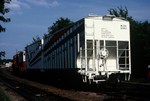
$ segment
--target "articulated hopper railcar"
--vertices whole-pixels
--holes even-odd
[[[54,33],[45,37],[39,41],[38,41],[33,44],[26,47],[27,69],[29,71],[37,71],[48,72],[52,78],[58,77],[58,76],[67,78],[73,77],[73,81],[76,78],[80,79],[84,82],[95,82],[104,81],[110,78],[112,74],[124,74],[124,80],[130,80],[131,71],[130,38],[130,30],[129,21],[124,19],[113,16],[88,16],[78,21],[73,24],[61,29]]]

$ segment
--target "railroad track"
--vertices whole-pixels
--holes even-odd
[[[137,99],[137,98],[141,100],[139,101],[150,101],[150,84],[146,84],[145,82],[145,84],[143,83],[129,82],[124,82],[122,85],[122,89],[126,91],[126,95],[129,95],[134,98]]]
[[[109,98],[113,98],[110,101],[115,99],[115,101],[150,101],[150,84],[137,83],[133,82],[122,82],[122,83],[115,85],[117,86],[111,86],[110,84],[106,85],[108,84],[102,85],[104,86],[100,88],[102,88],[101,91],[105,93],[109,96],[113,96]]]
[[[30,101],[68,101],[66,100],[70,101],[70,99],[74,100],[73,96],[78,96],[78,99],[75,98],[75,100],[84,99],[87,99],[84,101],[88,101],[88,96],[93,94],[95,95],[89,99],[93,99],[90,101],[99,101],[97,99],[102,98],[97,96],[104,94],[103,95],[106,97],[102,100],[101,101],[150,101],[150,85],[146,84],[137,83],[129,82],[124,82],[120,84],[116,85],[113,85],[109,83],[103,83],[98,85],[94,85],[85,87],[85,85],[84,84],[84,89],[82,88],[83,91],[77,91],[75,88],[72,92],[72,89],[68,89],[67,91],[61,90],[59,91],[63,93],[61,93],[57,92],[57,94],[55,93],[47,92],[43,90],[36,88],[38,87],[33,87],[23,82],[17,82],[14,80],[9,78],[11,77],[1,73],[0,74],[0,81],[7,85],[12,89],[19,93],[23,96]],[[96,97],[95,96],[97,97],[96,99],[96,100],[92,100]],[[72,95],[71,93],[73,92],[75,94]],[[90,95],[90,92],[94,92],[92,93]],[[68,96],[66,96],[67,93]],[[65,95],[65,98],[64,96]],[[86,95],[86,98],[85,97]]]
[[[0,79],[1,77],[0,82],[1,82],[6,85],[10,88],[24,97],[28,100],[31,101],[72,101],[66,98],[62,97],[61,97],[57,95],[54,95],[54,94],[43,91],[37,88],[32,87],[28,85],[25,85],[25,84],[14,81],[13,81],[5,75],[0,73]]]
[[[0,78],[4,78],[2,80],[4,79],[5,82],[9,84],[9,80],[7,80],[7,78],[9,79],[11,78],[10,84],[12,81],[15,82],[15,86],[12,87],[15,89],[17,88],[17,90],[22,88],[23,86],[23,89],[28,90],[27,92],[28,94],[29,91],[29,93],[31,92],[31,94],[29,94],[30,95],[34,95],[30,97],[28,95],[27,93],[27,95],[28,98],[26,99],[30,99],[31,98],[32,101],[43,101],[44,98],[44,101],[90,101],[88,100],[95,101],[103,101],[105,94],[97,94],[94,92],[83,91],[79,91],[76,89],[70,89],[70,86],[68,89],[62,88],[64,87],[55,86],[52,84],[47,85],[49,84],[44,84],[32,81],[26,79],[22,79],[17,77],[13,75],[8,70],[2,69],[4,70],[0,70]],[[33,98],[31,97],[34,97],[38,100],[36,100]],[[25,94],[25,95],[23,94],[23,97],[24,95],[26,97],[26,93]],[[24,94],[25,91],[22,90]],[[32,93],[33,92],[33,94]]]

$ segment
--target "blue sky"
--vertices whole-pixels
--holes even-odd
[[[48,27],[52,25],[59,17],[66,17],[73,21],[76,21],[90,14],[103,15],[109,14],[108,13],[107,9],[113,8],[117,8],[118,6],[127,7],[129,11],[129,15],[133,17],[135,19],[139,21],[144,21],[148,20],[150,23],[150,12],[149,14],[150,6],[150,0],[12,0],[11,4],[5,6],[10,7],[11,11],[7,14],[4,16],[12,18],[10,23],[2,23],[0,24],[7,28],[6,32],[4,32],[0,33],[0,51],[6,51],[6,59],[11,58],[12,58],[16,51],[19,50],[23,50],[26,45],[32,42],[32,38],[37,36],[42,37],[47,31]]]

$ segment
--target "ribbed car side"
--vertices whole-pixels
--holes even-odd
[[[48,35],[42,39],[35,42],[25,47],[26,61],[26,68],[27,72],[34,73],[34,72],[47,74],[49,78],[53,79],[57,79],[62,78],[66,81],[72,80],[73,81],[79,81],[92,83],[90,82],[96,82],[105,81],[113,77],[117,79],[130,80],[131,71],[130,38],[130,31],[129,22],[123,19],[112,16],[88,16],[78,21],[73,24],[61,29],[54,33],[50,35]]]

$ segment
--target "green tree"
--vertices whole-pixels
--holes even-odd
[[[0,59],[1,61],[2,57],[5,57],[5,51],[1,51],[0,54]]]
[[[0,0],[0,21],[5,22],[10,22],[10,18],[5,18],[4,15],[10,11],[10,9],[5,7],[6,2],[7,3],[10,3],[12,1],[10,0]],[[0,27],[0,32],[3,32],[7,29],[5,28],[4,28],[1,24]]]
[[[110,15],[115,15],[117,17],[122,17],[130,21],[130,22],[134,21],[132,18],[132,16],[129,16],[127,7],[123,8],[121,5],[120,7],[114,8],[109,9],[108,11]]]
[[[54,24],[50,27],[48,27],[48,34],[52,34],[59,30],[60,29],[65,27],[71,24],[73,24],[73,22],[67,18],[62,18],[61,16],[58,20],[57,18],[57,21],[53,23]]]
[[[39,36],[34,37],[36,38],[33,37],[32,39],[33,39],[32,43],[34,43],[41,40]]]

